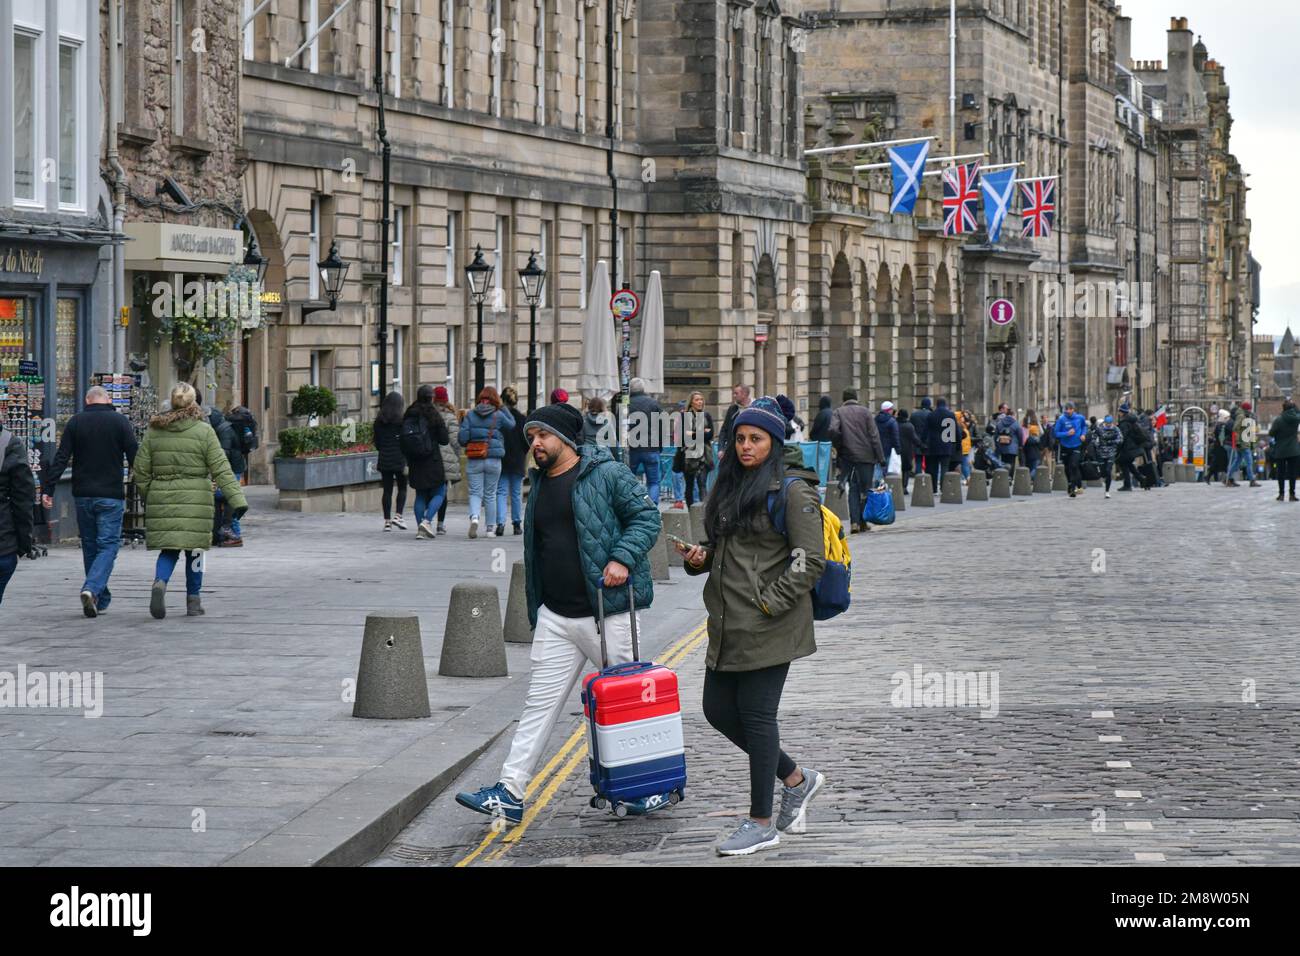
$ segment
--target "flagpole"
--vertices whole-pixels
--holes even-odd
[[[995,170],[1011,168],[1024,164],[1021,162],[1014,163],[998,164],[986,166],[981,166],[980,171],[982,173]],[[942,175],[947,170],[936,170],[923,173],[922,176],[937,176]]]
[[[976,153],[936,157],[931,157],[926,159],[926,164],[931,163],[956,160],[976,158],[987,155],[987,152]],[[884,169],[890,168],[892,164],[888,162],[877,163],[858,165],[854,165],[854,172],[860,171]]]
[[[874,148],[935,140],[937,136],[923,136],[885,141],[837,146],[812,148],[804,151],[805,156],[847,151],[862,150]]]
[[[1044,176],[1028,178],[1018,178],[1013,181],[1017,183],[1023,183],[1058,180],[1061,177],[1058,175],[1051,176]]]

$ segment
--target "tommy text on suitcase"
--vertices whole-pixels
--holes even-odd
[[[601,638],[602,669],[584,676],[582,698],[588,731],[590,779],[595,792],[590,804],[599,810],[611,806],[615,815],[642,814],[679,802],[685,795],[686,772],[680,701],[677,675],[667,667],[640,660],[634,606],[631,613],[633,662],[609,666],[604,629],[605,622],[603,590],[597,588],[597,619]]]

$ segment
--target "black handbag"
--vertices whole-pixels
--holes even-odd
[[[682,474],[685,470],[685,447],[679,447],[676,451],[672,463],[672,471],[677,474]]]

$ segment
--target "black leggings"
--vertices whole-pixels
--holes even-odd
[[[736,672],[707,669],[703,693],[703,711],[709,723],[749,755],[751,798],[750,816],[756,819],[766,819],[772,815],[774,793],[773,778],[783,780],[794,774],[798,765],[780,748],[777,715],[781,696],[789,667],[787,663],[757,670]]]
[[[1294,497],[1296,493],[1296,485],[1297,477],[1300,472],[1300,458],[1294,457],[1281,458],[1276,461],[1276,473],[1280,496],[1284,494],[1284,485],[1289,482],[1289,494]]]
[[[689,470],[684,471],[685,487],[685,499],[688,506],[696,502],[695,492],[698,482],[698,500],[703,502],[706,492],[706,486],[708,473],[707,469],[701,468],[697,470]]]
[[[407,480],[404,472],[382,470],[381,474],[382,480],[382,502],[384,519],[388,521],[391,517],[392,494],[395,482],[397,487],[397,496],[396,511],[399,516],[404,512],[407,494]]]

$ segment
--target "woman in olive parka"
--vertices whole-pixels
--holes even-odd
[[[806,469],[798,446],[784,446],[787,422],[776,399],[762,397],[735,416],[730,446],[721,451],[718,475],[705,512],[706,543],[682,551],[687,574],[709,574],[703,594],[708,616],[709,644],[702,706],[707,721],[748,754],[750,770],[750,815],[732,836],[715,848],[720,855],[745,855],[780,844],[780,832],[804,833],[807,805],[825,782],[822,773],[799,766],[781,749],[776,715],[791,662],[815,652],[811,593],[825,565],[823,528],[816,473]],[[778,778],[783,784],[780,812],[773,821],[773,788]],[[775,528],[771,515],[783,505],[785,534]]]
[[[165,618],[165,592],[182,550],[186,557],[187,616],[204,615],[200,597],[203,574],[203,552],[211,548],[214,510],[213,482],[231,505],[235,519],[243,517],[248,505],[217,436],[203,414],[193,387],[181,382],[171,389],[170,409],[153,417],[134,461],[135,481],[145,503],[146,545],[149,550],[159,550],[149,609],[154,618]]]

